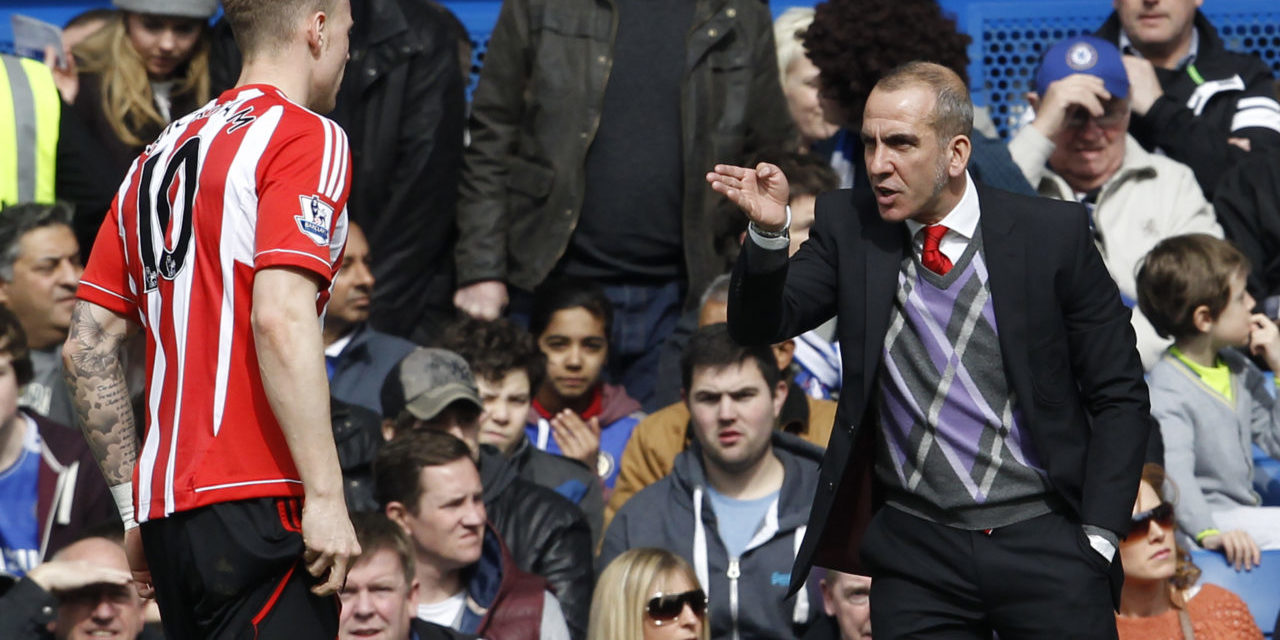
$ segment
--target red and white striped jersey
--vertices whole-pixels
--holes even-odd
[[[288,266],[314,273],[329,284],[338,269],[347,234],[346,206],[350,177],[347,136],[337,124],[289,101],[277,88],[253,84],[228,91],[207,106],[172,123],[132,165],[101,228],[78,290],[78,297],[139,321],[147,340],[146,432],[134,475],[136,514],[139,522],[214,503],[262,497],[302,496],[303,488],[285,440],[263,389],[250,321],[253,278],[259,269]],[[318,316],[328,299],[328,285],[317,299]],[[314,401],[327,402],[322,389]]]

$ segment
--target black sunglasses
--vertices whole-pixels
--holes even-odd
[[[694,615],[700,618],[705,614],[707,603],[707,596],[701,588],[677,594],[657,594],[648,601],[646,611],[648,616],[658,624],[676,619],[680,616],[685,605],[689,606]]]
[[[1171,529],[1174,523],[1174,513],[1172,503],[1162,503],[1155,508],[1134,514],[1131,519],[1131,527],[1126,539],[1132,539],[1146,535],[1149,530],[1150,523],[1154,521],[1163,528]]]

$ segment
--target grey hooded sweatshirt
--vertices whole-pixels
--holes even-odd
[[[819,448],[785,432],[775,431],[772,437],[773,452],[782,463],[785,475],[780,492],[741,557],[730,557],[719,535],[716,516],[708,496],[700,449],[696,442],[676,457],[672,473],[635,495],[620,509],[607,530],[597,565],[601,569],[627,549],[656,546],[677,553],[692,565],[709,599],[711,637],[717,640],[787,640],[801,637],[822,602],[816,579],[811,581],[794,597],[786,598],[793,561],[803,539],[823,453]]]

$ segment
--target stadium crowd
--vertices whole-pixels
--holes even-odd
[[[870,639],[874,594],[902,594],[864,575],[824,569],[796,576],[815,497],[830,484],[823,453],[834,433],[863,418],[836,411],[847,377],[839,338],[862,327],[830,307],[795,336],[742,345],[737,286],[769,236],[705,178],[717,165],[768,168],[784,176],[788,255],[810,260],[832,227],[816,216],[826,192],[858,205],[886,197],[875,178],[879,145],[907,148],[920,140],[879,140],[863,124],[880,79],[914,60],[938,64],[967,84],[969,38],[934,0],[825,0],[814,9],[792,8],[773,21],[761,0],[505,0],[468,102],[471,41],[457,17],[430,0],[349,0],[354,21],[345,73],[330,117],[346,131],[350,148],[349,232],[323,320],[323,349],[343,490],[361,548],[341,589],[340,638],[634,639]],[[1216,552],[1240,572],[1280,562],[1280,480],[1280,411],[1274,374],[1280,366],[1280,86],[1258,57],[1228,50],[1196,0],[1114,0],[1114,12],[1093,34],[1066,38],[1045,50],[1026,102],[1035,116],[1005,142],[982,107],[972,108],[966,183],[1074,203],[1130,322],[1133,353],[1072,353],[1072,369],[1089,370],[1094,359],[1140,359],[1150,400],[1144,459],[1128,528],[1084,527],[1105,573],[1114,553],[1125,571],[1114,609],[1118,638],[1260,638],[1280,621],[1256,620],[1228,585],[1202,584],[1188,548]],[[116,0],[65,25],[65,50],[39,64],[3,54],[8,91],[0,121],[52,109],[60,124],[0,141],[19,167],[0,192],[0,638],[162,637],[159,612],[130,581],[115,503],[83,439],[63,360],[78,285],[109,207],[133,161],[166,127],[237,85],[243,63],[234,32],[212,0]],[[126,349],[130,399],[138,416],[148,415],[143,342]],[[1007,636],[996,612],[972,609],[968,637]],[[1043,450],[1020,469],[1048,483]],[[995,414],[984,428],[1007,435],[1008,421]]]

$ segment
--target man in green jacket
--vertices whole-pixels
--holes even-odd
[[[766,148],[785,146],[796,137],[779,84],[769,10],[756,0],[591,1],[507,0],[489,43],[474,99],[460,194],[456,305],[469,315],[493,319],[511,300],[514,312],[524,311],[531,291],[554,272],[601,282],[615,307],[611,377],[643,404],[652,394],[658,347],[675,325],[686,291],[700,291],[728,266],[716,247],[729,234],[732,216],[716,217],[716,199],[701,177],[717,163],[746,162]]]

